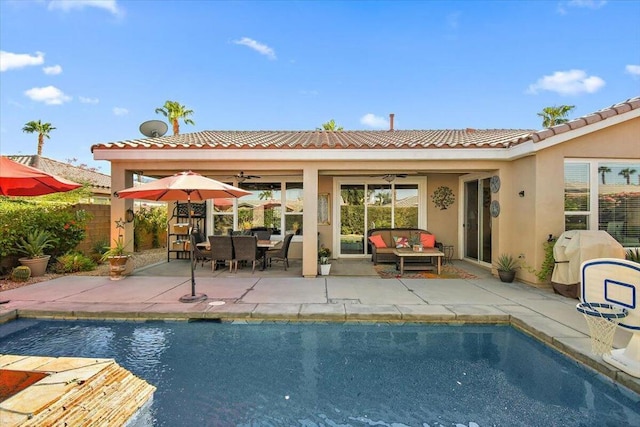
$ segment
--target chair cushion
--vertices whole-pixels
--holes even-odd
[[[421,243],[424,248],[431,248],[435,247],[435,240],[436,242],[435,236],[431,234],[421,233],[420,235],[420,239]]]
[[[383,236],[377,235],[373,235],[369,237],[369,241],[377,248],[386,248],[387,246],[382,237]]]
[[[394,236],[393,239],[394,239],[395,247],[398,248],[408,248],[409,246],[409,242],[407,237],[403,236]]]

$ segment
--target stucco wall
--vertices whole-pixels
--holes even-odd
[[[436,240],[444,244],[454,246],[454,258],[457,258],[460,250],[457,244],[458,240],[458,232],[457,213],[463,201],[459,193],[458,184],[459,174],[429,174],[427,177],[427,192],[426,196],[427,216],[427,220],[426,229],[436,236]],[[436,189],[441,186],[449,187],[453,191],[455,198],[455,202],[445,210],[436,207],[431,197]]]

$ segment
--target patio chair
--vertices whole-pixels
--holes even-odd
[[[210,245],[210,254],[212,262],[212,271],[215,271],[217,262],[220,261],[225,262],[229,261],[229,271],[232,271],[234,255],[233,252],[233,245],[231,236],[214,235],[208,237]]]
[[[270,240],[271,236],[271,231],[267,230],[255,230],[251,232],[253,233],[252,234],[257,237],[258,240]]]
[[[206,262],[211,261],[211,256],[210,251],[204,250],[197,246],[198,240],[196,236],[192,234],[191,238],[192,242],[191,243],[193,247],[193,256],[194,266],[201,261],[203,268],[205,263]]]
[[[241,261],[252,262],[252,273],[254,273],[257,259],[257,240],[256,236],[232,236],[234,255],[235,273],[238,269],[238,263]]]
[[[275,248],[267,250],[266,255],[269,265],[271,265],[272,260],[283,261],[285,271],[289,265],[288,258],[288,253],[291,241],[294,235],[295,234],[287,234],[284,239],[283,245],[278,248]]]

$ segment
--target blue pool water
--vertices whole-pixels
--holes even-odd
[[[611,426],[640,425],[640,397],[628,391],[621,393],[607,380],[507,326],[391,325],[367,324],[283,324],[149,323],[17,320],[0,326],[0,353],[34,355],[114,358],[120,364],[157,387],[152,409],[154,426],[382,426]]]

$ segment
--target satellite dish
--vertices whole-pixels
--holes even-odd
[[[140,132],[144,135],[148,137],[160,137],[165,135],[168,129],[168,125],[164,122],[159,120],[150,120],[141,124],[139,128]]]

